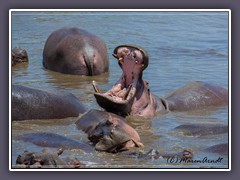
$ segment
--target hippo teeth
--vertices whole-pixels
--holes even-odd
[[[126,89],[125,87],[120,89],[121,90],[114,91],[112,88],[111,90],[106,92],[107,93],[103,93],[102,95],[112,99],[115,102],[121,102],[130,101],[134,95],[136,91],[136,87],[135,89],[131,83]],[[98,87],[97,88],[97,84],[94,80],[92,83],[95,93],[100,93],[100,91]]]
[[[97,85],[96,81],[92,81],[92,84],[95,92],[98,93],[100,92],[97,86]]]
[[[128,88],[124,88],[118,91],[110,91],[105,93],[105,95],[109,96],[114,100],[117,102],[119,102],[127,100],[131,98],[130,96],[129,96],[132,89],[132,85],[131,84]]]

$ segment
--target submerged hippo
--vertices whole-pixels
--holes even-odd
[[[161,153],[157,150],[156,149],[152,149],[147,152],[133,152],[121,153],[125,156],[140,159],[149,159],[153,160],[161,158],[165,158],[167,159],[174,158],[178,158],[183,161],[191,160],[193,157],[193,152],[189,150],[184,150],[180,152],[176,153]]]
[[[91,76],[100,74],[108,71],[109,67],[109,61],[106,46],[104,42],[98,37],[84,30],[76,28],[65,27],[61,29],[54,31],[48,38],[44,47],[43,56],[43,66],[48,69],[62,73],[69,74],[86,75]]]
[[[94,149],[90,145],[83,142],[82,141],[66,137],[58,134],[46,132],[38,132],[36,133],[25,134],[17,137],[17,140],[20,140],[33,143],[34,144],[43,147],[64,148],[62,149],[80,149],[86,152],[90,152]]]
[[[178,126],[175,128],[173,129],[175,130],[182,133],[183,135],[188,136],[200,137],[212,135],[216,135],[226,133],[228,133],[229,128],[228,125],[221,124],[203,123],[186,123],[188,124],[183,124]]]
[[[77,160],[75,160],[69,163],[69,164],[63,159],[59,157],[63,152],[63,148],[62,150],[61,148],[56,151],[58,152],[51,152],[46,149],[45,149],[41,152],[36,152],[24,151],[24,153],[18,156],[16,160],[16,166],[13,167],[16,168],[78,168],[82,166],[82,164]]]
[[[103,108],[110,112],[113,112],[120,115],[125,116],[130,114],[135,115],[142,116],[146,118],[152,118],[157,111],[163,114],[169,111],[185,111],[201,109],[211,106],[216,106],[227,105],[228,101],[228,91],[222,87],[216,86],[201,82],[193,82],[177,90],[164,98],[159,98],[151,93],[147,82],[142,79],[143,71],[147,68],[149,60],[147,52],[141,47],[133,45],[119,45],[114,50],[113,56],[118,59],[118,63],[123,72],[121,77],[113,87],[108,91],[104,93],[100,93],[94,81],[93,86],[95,91],[94,95],[98,104]]]
[[[205,152],[216,153],[222,155],[228,156],[229,152],[229,144],[227,143],[222,143],[224,144],[220,144],[214,145],[203,150]]]
[[[127,150],[132,147],[141,147],[143,146],[141,142],[140,143],[140,138],[137,132],[137,131],[127,124],[123,118],[117,115],[103,111],[97,110],[90,110],[90,111],[83,115],[76,123],[77,128],[82,130],[88,134],[88,137],[91,142],[95,145],[95,149],[99,151],[103,151],[115,153],[116,152]]]
[[[79,100],[72,94],[64,91],[54,90],[43,90],[31,88],[20,85],[12,85],[12,107],[11,105],[12,120],[15,121],[35,119],[59,119],[69,117],[77,117],[80,113],[84,113],[86,110]]]
[[[15,47],[12,51],[11,56],[12,66],[17,65],[15,64],[21,63],[28,62],[28,55],[26,50],[20,47]]]

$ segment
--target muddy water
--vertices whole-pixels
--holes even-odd
[[[136,44],[145,48],[150,55],[149,66],[144,72],[144,79],[149,81],[151,91],[158,96],[163,96],[175,89],[191,81],[203,81],[219,85],[228,88],[228,14],[223,12],[144,12],[44,12],[13,12],[12,17],[12,47],[21,46],[28,51],[30,61],[28,65],[18,65],[12,68],[12,83],[33,87],[53,88],[66,90],[77,96],[88,109],[100,109],[93,96],[92,80],[97,81],[101,90],[108,90],[120,77],[121,71],[116,61],[111,55],[116,46],[122,44]],[[137,130],[145,147],[140,150],[147,151],[153,148],[162,153],[180,152],[185,149],[193,151],[195,160],[206,158],[217,159],[223,156],[223,160],[219,163],[170,163],[165,159],[154,160],[130,158],[120,154],[98,153],[100,152],[87,153],[81,150],[68,150],[63,153],[62,157],[78,158],[89,167],[124,168],[196,168],[202,167],[228,168],[228,157],[201,151],[203,149],[213,145],[228,142],[228,134],[209,135],[201,137],[186,136],[182,133],[173,130],[176,126],[186,123],[216,123],[228,124],[228,107],[223,107],[218,109],[184,113],[169,113],[163,116],[158,115],[152,119],[144,119],[128,117],[127,121]],[[110,72],[96,77],[86,77],[62,74],[46,70],[42,66],[42,54],[45,41],[51,32],[64,26],[75,26],[86,30],[102,38],[106,43],[110,59]],[[12,122],[12,153],[11,160],[14,165],[17,155],[26,150],[39,151],[43,149],[33,144],[15,140],[18,135],[33,132],[52,132],[88,142],[86,134],[76,129],[74,122],[79,118],[68,118],[60,120],[40,120],[17,122]]]

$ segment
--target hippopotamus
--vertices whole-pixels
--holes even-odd
[[[43,149],[43,151],[41,152],[31,152],[26,150],[23,154],[19,155],[18,156],[16,160],[16,166],[13,167],[15,168],[78,168],[82,166],[83,164],[80,163],[80,161],[76,160],[71,161],[69,164],[63,159],[58,156],[63,153],[63,149],[61,148],[55,152],[51,152],[47,149]]]
[[[47,132],[39,132],[35,133],[32,133],[21,135],[16,138],[17,140],[21,140],[26,142],[30,142],[38,146],[45,147],[60,148],[72,150],[70,149],[80,149],[86,152],[90,152],[93,151],[93,147],[90,145],[79,140],[66,137],[58,134]]]
[[[183,135],[188,136],[201,137],[205,136],[221,134],[226,133],[228,133],[229,128],[228,125],[221,124],[217,123],[218,124],[206,123],[186,123],[188,124],[183,124],[178,126],[175,128],[173,129],[175,130],[182,133]]]
[[[74,95],[68,92],[51,89],[49,90],[37,89],[24,86],[20,85],[12,85],[12,102],[11,106],[12,120],[15,121],[25,120],[38,119],[60,119],[70,117],[76,117],[80,114],[85,112],[86,108],[82,104]]]
[[[184,150],[180,152],[174,153],[160,153],[158,150],[154,149],[150,149],[150,150],[146,152],[147,153],[140,151],[142,152],[133,152],[121,153],[125,156],[140,159],[149,159],[153,160],[161,158],[167,158],[165,159],[173,158],[177,158],[183,161],[191,160],[193,157],[193,152],[192,152],[189,150]]]
[[[216,153],[222,155],[228,156],[229,152],[228,153],[229,147],[228,143],[224,143],[222,144],[217,144],[209,147],[203,150],[205,152]]]
[[[113,87],[105,93],[101,93],[96,85],[96,81],[93,81],[93,86],[95,91],[94,95],[98,104],[107,111],[115,113],[122,116],[133,115],[142,116],[146,118],[150,118],[154,117],[156,112],[160,114],[164,114],[170,111],[186,111],[203,109],[211,106],[215,107],[227,105],[228,101],[228,92],[226,89],[219,86],[198,81],[192,82],[173,92],[165,97],[160,98],[151,93],[148,82],[142,79],[143,72],[148,66],[149,60],[148,53],[141,47],[134,45],[119,45],[114,50],[113,55],[118,61],[118,63],[123,72],[121,77]]]
[[[93,109],[83,115],[80,119],[76,121],[77,128],[82,130],[87,133],[90,141],[94,144],[97,151],[104,151],[114,153],[122,151],[127,150],[132,147],[143,147],[143,145],[140,141],[140,138],[136,130],[126,123],[123,117],[108,112]]]
[[[44,47],[43,54],[43,66],[47,69],[58,72],[66,74],[84,75],[91,76],[98,75],[105,72],[108,72],[109,66],[109,62],[108,55],[105,43],[99,37],[84,30],[78,28],[72,27],[65,27],[55,31],[51,33],[46,42]]]
[[[19,63],[20,63],[28,62],[28,55],[26,50],[20,47],[14,47],[16,48],[12,49],[11,57],[12,65],[13,66]]]

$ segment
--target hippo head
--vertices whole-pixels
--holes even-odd
[[[31,165],[35,163],[34,160],[34,154],[33,152],[25,151],[24,152],[24,153],[20,155],[19,154],[16,160],[16,164],[18,164]]]
[[[113,55],[118,61],[118,63],[121,68],[123,72],[121,77],[115,85],[108,91],[104,93],[99,93],[98,89],[93,81],[93,87],[94,85],[95,92],[94,96],[95,96],[97,102],[100,106],[108,111],[124,116],[130,114],[133,103],[135,98],[140,98],[144,90],[144,83],[145,83],[142,79],[142,72],[147,68],[148,64],[148,55],[146,51],[142,48],[137,46],[131,45],[120,45],[114,49],[114,53]]]
[[[92,142],[96,142],[95,147],[96,150],[101,151],[105,151],[114,153],[117,152],[127,150],[132,147],[142,147],[142,143],[140,143],[140,139],[137,133],[131,127],[126,124],[124,124],[121,122],[119,122],[119,119],[116,119],[111,116],[109,116],[108,120],[103,124],[102,124],[95,129],[89,137],[89,138]]]
[[[132,147],[141,147],[144,145],[140,142],[140,138],[136,130],[126,123],[122,117],[114,114],[103,111],[97,110],[90,110],[89,112],[85,114],[76,122],[77,128],[82,130],[88,134],[88,137],[91,142],[95,145],[95,149],[99,151],[104,151],[114,153],[121,151],[127,150]]]
[[[26,50],[21,48],[22,47],[15,47],[12,51],[12,66],[18,63],[27,62],[28,62],[28,55]]]

